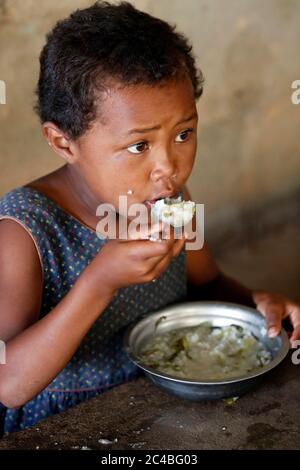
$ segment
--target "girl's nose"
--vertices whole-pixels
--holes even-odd
[[[176,172],[176,168],[173,159],[165,152],[160,152],[159,155],[155,156],[155,160],[153,169],[151,173],[151,178],[154,183],[160,179],[170,179]]]

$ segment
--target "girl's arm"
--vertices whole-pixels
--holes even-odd
[[[189,300],[216,300],[236,302],[254,307],[255,304],[252,298],[252,294],[251,290],[229,277],[223,274],[218,267],[206,243],[203,248],[199,250],[186,250],[187,267],[188,289],[188,296]],[[183,193],[184,200],[190,200],[191,196],[186,188]],[[196,230],[195,222],[194,218],[193,230]]]
[[[292,347],[294,341],[300,339],[300,304],[288,299],[281,295],[263,291],[252,291],[238,282],[222,273],[216,264],[207,246],[205,244],[202,250],[186,251],[187,263],[188,291],[188,300],[216,300],[233,302],[257,308],[266,318],[268,331],[270,337],[274,337],[280,333],[282,320],[288,318],[293,326],[293,332],[290,339]],[[184,196],[185,200],[190,200],[190,193],[185,189]]]
[[[184,245],[185,240],[172,238],[159,243],[140,239],[122,241],[112,240],[105,245],[81,274],[78,280],[59,304],[43,318],[39,320],[39,315],[42,292],[41,268],[36,248],[29,234],[14,221],[4,220],[0,223],[0,339],[6,341],[6,365],[0,365],[0,400],[6,407],[18,407],[30,400],[48,385],[66,365],[73,355],[91,326],[110,302],[117,290],[121,287],[148,282],[158,277],[168,266],[174,256],[178,256]],[[162,231],[162,224],[157,227],[147,227],[144,235],[149,236]]]
[[[114,292],[107,290],[96,282],[88,267],[70,291],[56,307],[42,319],[37,321],[40,308],[42,291],[42,281],[40,261],[34,244],[29,234],[16,222],[9,220],[2,220],[0,224],[0,340],[6,341],[6,364],[0,365],[0,401],[7,407],[19,407],[31,399],[49,384],[64,367],[70,359],[93,323],[112,299]]]

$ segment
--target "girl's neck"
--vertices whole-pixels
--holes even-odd
[[[29,183],[26,186],[36,189],[44,194],[55,202],[66,211],[93,230],[96,230],[96,226],[100,219],[96,217],[96,209],[100,202],[95,199],[93,195],[85,185],[83,180],[79,178],[69,165],[65,165],[51,173]]]

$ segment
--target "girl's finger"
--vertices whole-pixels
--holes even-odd
[[[300,310],[299,306],[293,304],[289,304],[288,309],[290,320],[292,324],[293,328],[293,332],[291,337],[290,340],[291,344],[295,341],[299,339],[300,339]]]
[[[178,239],[174,239],[174,237],[169,238],[171,239],[160,239],[155,241],[155,239],[151,239],[151,241],[147,242],[149,246],[147,252],[147,254],[145,254],[145,258],[154,258],[156,254],[157,255],[161,257],[160,258],[170,252],[173,254],[174,245],[176,244],[177,240]],[[157,245],[161,245],[161,250],[157,253],[152,252],[151,248],[153,244]],[[159,259],[156,260],[151,260],[155,262],[153,263],[160,261]]]
[[[146,275],[150,274],[153,270],[155,270],[157,265],[163,260],[170,256],[169,253],[169,252],[166,253],[160,256],[150,257],[148,258],[147,263],[147,268]]]
[[[183,248],[185,244],[186,240],[185,236],[181,239],[179,239],[175,241],[173,248],[173,257],[178,257]]]
[[[170,256],[170,259],[179,255],[185,243],[186,239],[184,238],[182,239],[177,239],[171,246],[170,250],[163,256],[158,256],[149,258],[149,272],[153,269],[155,269],[158,264],[169,256]]]
[[[173,256],[169,253],[161,259],[156,265],[156,266],[151,269],[147,274],[149,276],[153,279],[157,279],[167,268],[172,260]]]
[[[129,240],[127,244],[128,249],[131,254],[132,261],[139,262],[149,260],[149,265],[151,265],[151,259],[156,257],[160,259],[168,253],[168,247],[164,243],[158,242],[154,242],[146,240]]]
[[[125,234],[128,236],[127,240],[149,240],[149,238],[153,239],[153,241],[156,237],[158,239],[163,230],[163,224],[164,223],[160,222],[152,225],[143,225],[137,226],[131,225],[128,230],[128,234]]]
[[[280,333],[281,329],[281,323],[284,312],[284,308],[281,304],[268,302],[261,302],[257,304],[257,309],[265,316],[267,324],[268,333],[269,337],[275,337]]]
[[[178,239],[175,241],[173,249],[171,253],[169,253],[158,262],[154,269],[155,275],[154,273],[154,278],[158,277],[168,266],[174,257],[178,256],[181,251],[183,248],[186,240],[185,237],[182,239]]]
[[[290,341],[291,347],[296,347],[292,345],[296,340],[300,340],[300,326],[296,326],[298,327],[294,328],[293,332],[290,338]]]

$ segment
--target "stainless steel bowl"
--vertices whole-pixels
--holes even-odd
[[[199,301],[176,304],[149,314],[144,318],[128,328],[125,334],[124,341],[125,348],[131,360],[139,367],[144,370],[145,374],[157,385],[166,391],[186,399],[199,400],[213,400],[239,396],[245,393],[260,382],[268,372],[278,365],[285,357],[289,350],[289,340],[286,332],[282,330],[280,335],[272,339],[267,336],[266,323],[264,317],[254,309],[232,303],[214,302],[205,302]],[[247,375],[221,381],[217,380],[200,381],[175,377],[155,370],[143,364],[138,358],[141,351],[153,336],[162,333],[179,328],[194,326],[205,321],[210,321],[212,325],[221,327],[232,324],[239,325],[253,333],[267,348],[271,352],[272,360],[268,365],[253,371]]]

